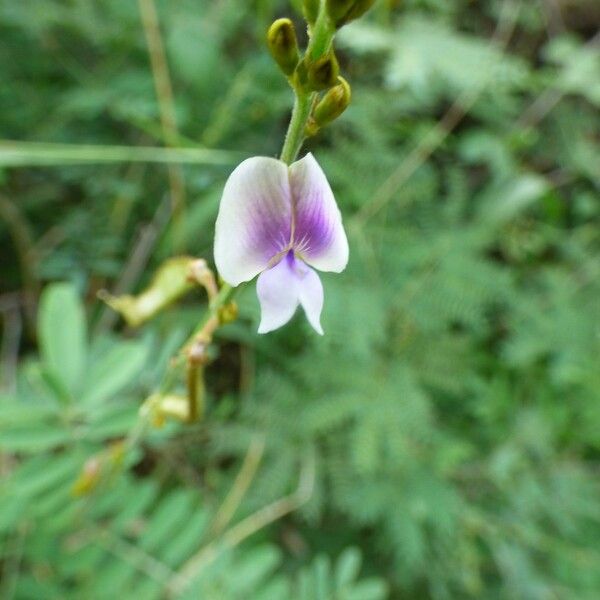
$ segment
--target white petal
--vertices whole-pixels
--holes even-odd
[[[299,303],[297,279],[293,266],[294,259],[292,255],[291,262],[288,257],[284,257],[278,264],[260,274],[257,281],[257,293],[261,307],[261,321],[257,333],[266,333],[285,325],[293,316]]]
[[[277,265],[261,273],[257,281],[257,293],[261,307],[261,322],[257,333],[266,333],[285,325],[293,316],[299,304],[301,304],[310,324],[319,334],[324,335],[320,323],[320,317],[323,305],[323,288],[317,273],[289,252]]]
[[[324,334],[323,330],[320,323],[320,316],[323,308],[324,296],[323,287],[320,279],[317,273],[309,267],[305,265],[306,272],[299,282],[299,299],[308,320],[311,325],[320,335]]]
[[[225,185],[216,222],[214,252],[216,266],[222,278],[231,285],[235,286],[244,281],[250,280],[267,267],[269,261],[289,243],[291,223],[291,199],[287,166],[281,161],[266,157],[253,157],[242,162],[229,177]]]
[[[326,177],[313,155],[309,153],[302,159],[289,166],[292,199],[294,214],[294,247],[307,263],[322,271],[341,272],[347,265],[349,252],[348,243],[342,223],[341,215]]]

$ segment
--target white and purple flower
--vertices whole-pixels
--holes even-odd
[[[311,153],[289,166],[277,159],[265,157],[253,157],[244,161],[233,171],[225,185],[216,224],[214,252],[215,260],[220,275],[229,285],[236,286],[259,275],[257,282],[257,292],[261,307],[261,321],[257,332],[266,333],[284,325],[292,318],[298,306],[302,306],[309,322],[318,333],[323,334],[320,319],[323,303],[323,289],[319,276],[310,266],[322,271],[341,272],[346,267],[349,251],[340,213],[325,175]]]

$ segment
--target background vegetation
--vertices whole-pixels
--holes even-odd
[[[0,597],[8,599],[200,598],[209,600],[548,599],[596,600],[600,595],[600,150],[600,10],[596,0],[380,0],[367,17],[343,30],[338,40],[340,62],[353,88],[353,104],[341,119],[307,144],[325,169],[342,209],[351,245],[351,263],[343,276],[325,277],[324,338],[316,337],[302,317],[272,335],[256,336],[258,305],[252,285],[239,296],[240,318],[219,331],[207,377],[207,408],[200,424],[142,428],[138,409],[162,377],[170,358],[207,309],[200,291],[137,330],[128,329],[95,295],[103,288],[122,293],[142,290],[161,261],[183,252],[212,260],[213,223],[227,173],[245,156],[278,154],[289,115],[292,95],[264,47],[264,32],[274,18],[295,10],[282,0],[157,2],[157,16],[150,0],[30,0],[0,3],[0,252],[2,328],[0,422]],[[160,41],[165,47],[168,72],[160,62]]]

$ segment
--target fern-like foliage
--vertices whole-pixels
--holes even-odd
[[[268,336],[255,335],[260,311],[252,283],[238,295],[239,319],[219,329],[206,372],[206,410],[200,423],[157,426],[140,407],[159,385],[172,357],[202,317],[204,297],[193,294],[136,332],[112,321],[94,297],[99,288],[141,291],[174,248],[210,259],[217,206],[226,176],[243,156],[277,154],[289,115],[290,91],[261,47],[268,24],[289,11],[289,2],[266,0],[254,3],[156,2],[175,101],[178,138],[164,139],[137,2],[40,0],[0,4],[0,126],[3,138],[65,144],[177,146],[226,151],[218,163],[180,167],[186,194],[184,218],[170,220],[169,176],[166,166],[135,163],[74,164],[55,147],[42,156],[19,141],[20,167],[9,162],[13,147],[0,142],[0,305],[3,339],[0,350],[0,597],[15,600],[193,599],[208,600],[596,600],[600,595],[600,402],[600,263],[599,208],[597,3],[415,0],[377,2],[367,17],[339,32],[339,62],[352,87],[352,105],[337,122],[306,142],[325,170],[340,206],[350,242],[350,262],[343,274],[324,275],[323,338],[315,336],[300,317]],[[297,494],[308,471],[310,494]]]

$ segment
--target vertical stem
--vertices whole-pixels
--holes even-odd
[[[188,420],[191,424],[196,421],[201,417],[203,410],[202,401],[203,403],[203,367],[199,365],[188,363],[187,372],[188,404]]]
[[[308,91],[298,84],[294,84],[295,100],[291,118],[280,157],[283,162],[290,164],[295,160],[305,138],[305,130],[310,114],[315,93]],[[315,60],[324,54],[330,47],[335,33],[335,29],[327,14],[326,3],[322,0],[320,6],[318,17],[311,34],[306,54],[310,59]]]
[[[280,159],[287,164],[291,164],[295,160],[305,138],[305,128],[309,117],[313,97],[312,93],[297,91],[292,114],[281,153]]]
[[[175,105],[168,63],[160,29],[158,16],[154,0],[138,0],[139,8],[147,44],[156,94],[158,102],[161,125],[164,139],[166,145],[172,147],[177,145],[179,136],[176,121]],[[186,191],[184,174],[180,165],[168,165],[168,171],[173,219],[174,238],[176,249],[181,245],[180,235],[182,229],[186,197]]]
[[[139,8],[146,38],[151,65],[156,95],[159,103],[160,119],[164,137],[168,146],[177,145],[178,139],[174,99],[169,70],[161,33],[157,11],[153,0],[139,0]]]
[[[0,219],[5,221],[10,235],[13,240],[15,249],[20,265],[20,273],[22,282],[24,301],[23,306],[26,318],[27,328],[30,335],[35,336],[35,325],[36,305],[39,294],[39,283],[36,277],[37,259],[33,234],[29,223],[17,204],[4,196],[0,194]]]

